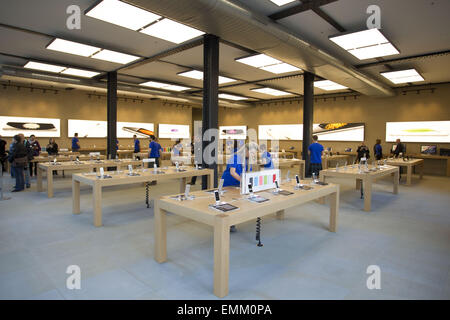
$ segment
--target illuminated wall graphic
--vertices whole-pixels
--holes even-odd
[[[158,134],[159,138],[180,139],[189,139],[190,137],[190,129],[189,125],[183,125],[163,124],[159,124],[158,130]]]
[[[245,140],[247,136],[247,127],[245,126],[220,126],[219,129],[220,135],[219,133],[219,138],[222,139],[244,140]]]
[[[414,122],[386,122],[386,142],[394,142],[398,138],[405,142],[418,142],[441,143],[450,143],[450,121],[418,121]]]
[[[35,135],[37,137],[60,137],[61,133],[60,126],[60,119],[44,118],[20,117],[0,117],[0,135],[4,137],[12,137],[17,134],[22,133],[27,137],[31,135]]]

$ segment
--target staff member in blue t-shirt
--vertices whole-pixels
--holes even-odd
[[[235,139],[233,149],[233,153],[229,159],[228,159],[226,168],[223,173],[222,178],[224,182],[223,186],[240,186],[241,177],[243,170],[244,158],[245,156],[246,172],[248,169],[248,158],[249,154],[247,144],[244,148],[244,154],[238,151],[238,144]],[[249,170],[252,171],[251,165]]]
[[[311,174],[315,173],[318,177],[320,170],[322,170],[322,156],[324,149],[322,145],[318,143],[318,136],[314,134],[313,139],[313,143],[309,146],[308,150],[310,155],[310,168]]]
[[[149,153],[149,158],[154,160],[158,167],[160,167],[160,160],[162,148],[160,144],[156,141],[156,137],[152,135],[153,136],[150,136]]]
[[[376,142],[376,144],[374,146],[374,155],[376,160],[381,160],[383,156],[382,153],[381,139],[377,139]]]
[[[133,135],[134,143],[134,153],[139,153],[140,151],[140,142],[136,135]]]
[[[263,144],[260,146],[261,156],[261,160],[264,169],[274,169],[274,165],[273,163],[271,154],[267,151],[267,148],[265,144]]]
[[[78,137],[78,133],[75,133],[73,138],[72,139],[72,152],[78,152],[80,148],[80,145]]]

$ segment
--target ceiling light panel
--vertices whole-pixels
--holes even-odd
[[[24,68],[38,70],[56,73],[58,73],[67,68],[65,67],[64,67],[48,64],[35,62],[29,61],[29,62],[25,64]]]
[[[381,75],[389,80],[395,84],[424,81],[424,78],[414,69],[407,69],[409,70],[405,70],[388,72],[381,73]]]
[[[100,74],[99,72],[96,72],[84,70],[73,68],[68,68],[63,71],[60,73],[64,74],[77,76],[87,78],[91,78]]]
[[[338,90],[348,89],[348,87],[343,86],[339,84],[329,80],[324,80],[320,81],[316,81],[314,82],[314,86],[323,90],[329,91]]]
[[[160,16],[118,0],[104,0],[86,13],[87,16],[101,20],[127,28],[136,31],[161,18]]]
[[[155,23],[140,31],[145,34],[158,38],[174,43],[178,44],[197,37],[204,34],[204,32],[166,18]]]
[[[139,57],[122,53],[121,53],[114,51],[104,49],[99,52],[93,55],[92,58],[121,64],[126,64],[130,63],[139,59]]]
[[[190,71],[189,71],[178,73],[179,77],[180,76],[186,77],[198,80],[203,80],[203,72],[201,71],[196,70],[192,70]],[[223,84],[233,82],[238,80],[222,76],[219,76],[218,81],[219,84]]]
[[[362,31],[334,37],[331,37],[330,40],[356,57],[361,60],[399,54],[399,52],[379,30],[375,28]]]
[[[286,92],[270,88],[266,87],[264,88],[251,89],[251,91],[269,95],[276,96],[293,95],[290,93]]]
[[[282,63],[282,61],[276,59],[271,57],[264,54],[257,54],[259,55],[255,55],[248,57],[238,59],[235,61],[242,63],[258,68],[265,67],[263,66],[268,66]]]
[[[153,81],[147,81],[149,82],[142,83],[139,85],[143,86],[161,89],[173,91],[182,91],[187,90],[192,88],[177,85],[167,84],[169,83],[164,83]]]
[[[277,64],[269,66],[261,67],[260,69],[277,74],[285,73],[290,72],[296,71],[300,71],[301,69],[286,63],[280,63],[282,64]]]
[[[289,3],[296,1],[297,0],[270,0],[270,1],[279,6],[282,6]]]
[[[239,96],[228,94],[226,94],[222,93],[217,96],[220,98],[221,98],[225,99],[238,101],[241,100],[246,100],[249,98],[245,97]]]
[[[96,47],[75,42],[56,38],[47,46],[47,49],[55,51],[88,57],[101,50],[101,48]]]

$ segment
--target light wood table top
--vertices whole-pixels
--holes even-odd
[[[410,158],[409,160],[400,158],[396,158],[394,159],[386,159],[386,163],[389,165],[403,167],[407,167],[406,181],[406,185],[411,185],[412,181],[412,175],[413,167],[418,166],[419,168],[420,179],[423,179],[424,159],[412,159]]]
[[[158,174],[154,173],[154,168],[133,170],[139,175],[133,176],[128,175],[128,171],[124,172],[119,172],[115,171],[105,172],[111,178],[100,178],[98,173],[73,174],[72,180],[73,214],[80,214],[80,183],[92,186],[93,194],[94,226],[99,227],[102,225],[102,212],[101,208],[102,190],[103,187],[111,186],[126,185],[142,183],[146,183],[146,190],[148,198],[148,182],[176,179],[180,179],[180,192],[184,192],[186,184],[186,179],[195,176],[208,176],[208,186],[214,186],[214,171],[211,169],[197,169],[190,167],[181,167],[182,171],[177,171],[175,167],[163,167],[158,169]]]
[[[44,174],[47,179],[47,197],[52,198],[54,194],[53,179],[53,172],[62,170],[65,171],[89,171],[95,168],[101,168],[99,167],[109,168],[114,167],[119,169],[121,168],[125,168],[129,165],[135,166],[142,166],[144,162],[136,160],[101,160],[100,161],[94,160],[82,161],[78,162],[74,161],[61,162],[57,162],[57,164],[47,162],[38,164],[37,175],[37,191],[42,193],[43,189],[43,184],[42,182]]]
[[[372,185],[376,179],[389,175],[393,175],[393,193],[398,194],[399,176],[399,168],[395,166],[382,166],[378,169],[372,165],[368,165],[369,171],[365,173],[365,166],[361,166],[361,173],[359,170],[358,165],[339,167],[339,169],[333,168],[320,171],[320,180],[325,182],[327,178],[333,177],[355,179],[356,181],[356,189],[361,190],[361,193],[364,197],[364,211],[371,211]]]
[[[155,260],[160,263],[167,261],[167,232],[166,213],[169,212],[212,226],[214,231],[214,294],[219,297],[225,297],[228,293],[230,238],[230,226],[235,225],[276,213],[278,219],[284,219],[284,210],[314,200],[325,197],[329,198],[329,210],[330,218],[329,231],[335,232],[337,228],[337,218],[339,207],[339,185],[331,184],[324,186],[314,185],[312,190],[294,190],[294,183],[286,183],[279,186],[283,189],[293,192],[292,196],[274,195],[270,190],[256,193],[270,200],[262,203],[254,203],[247,200],[248,195],[241,195],[239,188],[225,188],[226,192],[221,198],[222,201],[227,202],[237,207],[237,210],[225,213],[217,212],[208,206],[215,203],[214,195],[203,191],[193,192],[194,199],[183,201],[175,200],[168,196],[163,197],[155,202],[155,222],[154,226],[155,244]]]
[[[72,161],[76,159],[76,157],[78,157],[80,161],[87,161],[93,159],[98,159],[103,160],[107,159],[105,155],[96,156],[92,157],[88,155],[73,155],[63,156],[57,155],[59,156],[40,156],[34,157],[34,159],[30,161],[32,162],[36,162],[40,163],[53,161],[56,157],[57,162],[63,162]]]

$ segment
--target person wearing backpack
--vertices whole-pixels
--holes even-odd
[[[26,148],[20,135],[15,135],[13,144],[8,159],[11,164],[11,170],[13,171],[16,182],[15,186],[12,192],[19,192],[25,190],[24,169],[28,161],[28,153]]]

